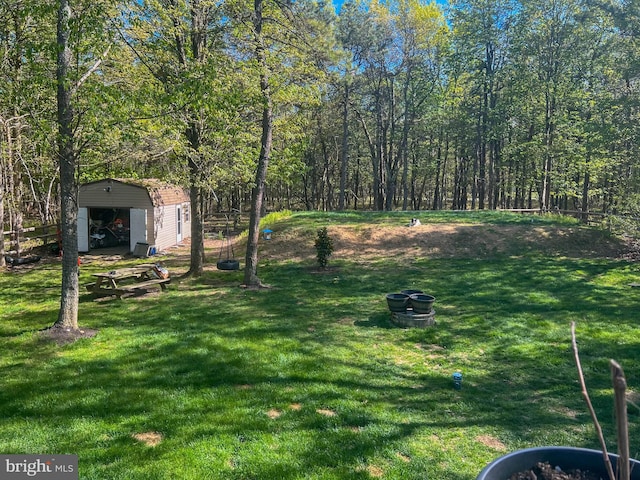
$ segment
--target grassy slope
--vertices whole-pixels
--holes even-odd
[[[99,329],[99,335],[61,348],[39,339],[35,331],[54,322],[59,294],[59,263],[43,264],[32,271],[0,274],[0,453],[77,453],[81,479],[355,479],[362,478],[456,480],[473,480],[484,464],[507,450],[535,445],[566,444],[598,448],[594,431],[579,393],[570,347],[569,321],[577,320],[583,366],[593,401],[611,446],[615,450],[608,359],[615,358],[624,366],[631,389],[639,383],[637,292],[626,285],[638,277],[635,264],[600,258],[548,257],[529,249],[525,255],[502,254],[475,258],[420,258],[400,265],[385,257],[376,261],[336,260],[328,273],[315,273],[312,264],[269,259],[258,273],[273,289],[252,292],[237,288],[243,274],[211,270],[199,281],[175,282],[165,294],[140,298],[97,302],[83,296],[80,308],[81,325]],[[413,286],[436,295],[437,324],[435,328],[405,330],[391,327],[383,294]],[[403,224],[406,214],[304,214],[278,220],[273,230],[310,236],[324,224]],[[522,221],[522,216],[466,215],[464,221],[488,222],[496,227]],[[632,411],[630,427],[633,447],[640,445],[639,417]],[[150,447],[133,435],[153,432],[162,436],[159,444]],[[105,267],[94,263],[82,268],[82,284]],[[464,374],[463,390],[453,390],[450,375],[459,368]],[[453,214],[428,215],[430,222],[458,221]]]

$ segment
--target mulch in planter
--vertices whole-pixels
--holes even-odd
[[[574,470],[570,470],[566,472],[558,469],[546,462],[539,462],[534,467],[529,470],[512,474],[508,480],[600,480],[603,478],[601,474],[593,473],[588,471]]]

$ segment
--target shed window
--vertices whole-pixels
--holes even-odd
[[[183,204],[183,214],[184,220],[185,222],[189,222],[189,215],[190,217],[189,210],[189,204]]]

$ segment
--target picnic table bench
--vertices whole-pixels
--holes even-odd
[[[96,278],[96,283],[91,283],[86,286],[88,290],[96,296],[104,296],[115,295],[120,299],[124,294],[143,290],[146,290],[151,287],[158,287],[162,290],[166,290],[166,284],[170,282],[171,278],[158,278],[154,276],[153,272],[155,264],[142,264],[133,267],[121,268],[102,273],[91,274]]]

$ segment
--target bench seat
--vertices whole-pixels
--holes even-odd
[[[132,291],[141,289],[145,289],[149,287],[158,286],[163,290],[166,289],[166,284],[171,282],[169,277],[165,279],[153,279],[147,280],[129,285],[123,286],[119,286],[117,290],[128,291]]]
[[[96,288],[96,283],[87,284],[86,287],[94,296],[107,296],[114,295],[121,299],[124,294],[135,292],[157,286],[164,290],[166,289],[166,284],[171,282],[171,278],[164,279],[151,279],[127,285],[121,285],[116,288],[108,288],[101,286]]]

